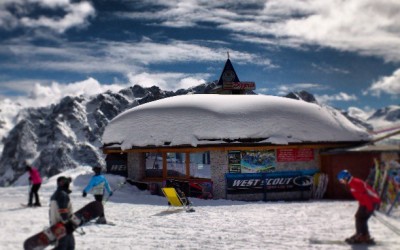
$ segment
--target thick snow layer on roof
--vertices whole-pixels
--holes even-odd
[[[103,135],[103,144],[120,143],[122,149],[128,149],[134,146],[162,146],[167,144],[171,146],[182,145],[219,144],[226,140],[265,138],[262,142],[283,145],[294,142],[329,142],[362,141],[369,140],[369,135],[354,125],[339,112],[329,107],[324,107],[314,104],[282,97],[259,95],[205,95],[184,95],[167,98],[138,106],[126,111],[115,118],[108,124]]]

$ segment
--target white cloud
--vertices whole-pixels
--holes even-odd
[[[364,107],[366,108],[362,109],[355,107],[349,107],[347,110],[349,114],[351,117],[355,117],[361,120],[367,121],[366,120],[376,111],[368,107]]]
[[[27,3],[36,3],[44,7],[48,7],[53,8],[67,6],[69,5],[71,1],[69,0],[27,0]]]
[[[186,89],[192,87],[197,86],[201,84],[205,84],[207,82],[203,79],[200,79],[192,77],[186,77],[181,79],[180,78],[179,84],[180,88]]]
[[[301,1],[289,0],[285,1],[279,0],[238,2],[229,0],[213,1],[193,0],[189,2],[182,0],[180,1],[156,1],[157,7],[164,7],[152,12],[135,12],[118,15],[131,18],[151,20],[153,25],[161,25],[175,27],[193,27],[207,22],[213,24],[213,28],[230,30],[235,35],[231,37],[244,41],[270,45],[271,42],[279,46],[286,46],[300,48],[304,45],[317,45],[347,51],[357,52],[364,55],[377,56],[389,61],[400,62],[400,56],[400,1],[388,0],[349,0],[345,1],[339,0],[307,0]]]
[[[268,88],[257,88],[255,91],[256,93],[261,94],[269,94],[270,89]]]
[[[66,84],[62,84],[54,82],[50,85],[46,86],[36,83],[33,88],[28,95],[28,98],[31,98],[33,100],[46,100],[50,103],[54,103],[66,96],[70,95],[74,96],[78,95],[89,96],[105,92],[105,91],[110,90],[116,92],[122,88],[127,86],[126,85],[112,84],[110,85],[100,84],[96,79],[90,78],[82,81]]]
[[[324,104],[328,104],[332,102],[333,101],[343,101],[345,102],[358,100],[358,99],[354,94],[352,95],[342,92],[340,92],[340,93],[332,95],[315,95],[315,97],[318,102],[319,103]]]
[[[312,83],[295,83],[293,84],[281,84],[276,90],[277,94],[282,96],[287,94],[290,92],[296,92],[304,90],[306,91],[309,90],[313,90],[313,92],[316,90],[321,90],[326,89],[326,87],[320,84]]]
[[[13,28],[17,27],[19,22],[17,18],[11,13],[5,9],[3,7],[4,3],[0,3],[0,28],[2,28],[8,30],[15,29]]]
[[[400,2],[388,0],[378,1],[370,0],[332,1],[311,0],[302,2],[302,6],[296,9],[300,14],[305,15],[300,18],[293,18],[274,24],[273,28],[276,35],[302,38],[304,43],[321,45],[331,47],[338,49],[358,52],[362,54],[379,56],[384,58],[388,61],[400,61],[400,54],[399,50],[400,42],[400,29],[398,25],[400,21]],[[303,10],[305,6],[309,6],[307,10]],[[279,5],[277,0],[268,3],[276,2]]]
[[[377,56],[389,61],[400,62],[400,1],[388,0],[330,0],[306,0],[302,1],[288,0],[257,0],[240,2],[232,0],[211,1],[197,0],[179,0],[175,1],[157,0],[138,3],[140,11],[114,13],[115,17],[145,20],[151,21],[149,25],[155,25],[179,28],[192,27],[207,27],[204,23],[211,24],[212,29],[224,29],[232,32],[231,37],[238,40],[261,44],[292,47],[301,49],[306,45],[315,45],[359,53],[364,55]],[[95,15],[94,7],[88,2],[73,2],[69,0],[3,0],[0,4],[0,27],[11,29],[21,25],[34,28],[39,27],[45,27],[60,32],[87,24],[89,18]],[[66,14],[60,18],[55,18],[51,16],[44,16],[35,19],[29,16],[33,3],[37,3],[41,6],[55,10],[62,9]],[[11,4],[18,7],[18,15],[5,8]],[[150,8],[152,11],[142,11]]]
[[[78,95],[89,96],[105,92],[105,91],[110,90],[116,92],[123,88],[126,88],[130,84],[100,84],[95,78],[89,78],[82,81],[63,84],[56,82],[49,83],[37,81],[28,81],[16,82],[14,81],[3,85],[9,89],[13,89],[18,91],[24,95],[14,97],[12,101],[16,103],[19,103],[22,108],[27,107],[41,107],[56,103],[64,97],[69,95],[74,96]],[[20,87],[13,87],[18,86]]]
[[[0,5],[0,28],[8,29],[12,29],[20,26],[32,28],[40,28],[44,27],[57,32],[62,33],[71,28],[84,26],[88,24],[88,18],[95,16],[95,10],[91,3],[87,1],[81,2],[73,2],[70,0],[19,0],[15,1],[5,0]],[[38,10],[38,8],[42,8],[48,10],[64,12],[65,14],[58,16],[48,16],[42,15],[36,18],[31,17],[31,14]],[[14,8],[9,8],[10,5]]]
[[[88,74],[97,72],[102,73],[117,73],[125,75],[131,72],[140,72],[145,71],[153,64],[184,63],[189,63],[193,61],[200,62],[212,62],[216,61],[220,62],[226,60],[226,51],[229,51],[231,56],[235,58],[235,63],[242,64],[250,63],[261,65],[270,68],[274,66],[268,58],[253,54],[229,49],[230,48],[219,48],[215,49],[193,43],[174,40],[162,43],[154,42],[148,39],[143,39],[142,41],[136,42],[117,42],[99,41],[95,44],[89,43],[78,43],[58,41],[59,45],[51,47],[33,45],[25,41],[14,41],[0,48],[0,56],[4,55],[15,59],[14,63],[0,64],[1,68],[16,69],[23,67],[31,69],[42,69],[66,71]],[[35,64],[29,63],[35,60]]]
[[[207,81],[203,79],[211,76],[205,74],[195,75],[191,74],[175,73],[153,73],[143,72],[137,74],[129,73],[128,76],[129,80],[132,85],[137,84],[143,87],[150,87],[155,85],[159,87],[164,90],[176,90],[184,88],[185,89],[196,86],[202,84],[203,84]]]
[[[324,63],[320,65],[314,63],[313,62],[311,66],[317,70],[324,72],[328,74],[332,73],[349,74],[350,72],[348,70],[334,67],[326,64]]]
[[[391,95],[396,96],[400,96],[400,69],[397,69],[393,74],[389,76],[381,77],[378,81],[373,83],[370,87],[365,94],[371,93],[371,94],[375,96],[380,96],[381,92]]]

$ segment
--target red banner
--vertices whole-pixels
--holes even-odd
[[[300,148],[298,149],[277,149],[277,162],[291,162],[306,161],[310,161],[314,160],[314,150],[309,148]]]
[[[223,85],[223,89],[233,89],[238,90],[236,89],[245,90],[254,90],[256,85],[255,86],[255,82],[224,82]]]

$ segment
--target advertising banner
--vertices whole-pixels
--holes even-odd
[[[229,173],[259,173],[273,171],[276,167],[276,163],[275,150],[266,150],[262,151],[228,151],[228,161]]]
[[[276,156],[277,154],[276,158],[277,162],[299,162],[310,161],[314,160],[314,150],[310,148],[293,148],[291,149],[277,149]]]
[[[255,82],[224,82],[223,85],[223,89],[232,89],[249,90],[255,90],[256,86]]]
[[[127,167],[127,154],[123,154],[117,153],[119,154],[108,154],[105,160],[106,162],[107,169],[107,173],[118,175],[120,175],[126,177],[128,176]]]
[[[253,193],[274,192],[302,191],[310,191],[313,183],[313,176],[299,171],[283,171],[281,172],[262,173],[256,174],[226,174],[226,186],[227,194]]]
[[[229,151],[228,154],[228,162],[229,172],[232,173],[241,173],[241,163],[240,165],[241,159],[241,152],[239,151]]]
[[[266,150],[264,151],[241,151],[241,173],[260,173],[275,170],[276,165],[275,150]]]

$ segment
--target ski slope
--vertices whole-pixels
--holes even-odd
[[[358,204],[353,201],[272,202],[245,202],[221,200],[208,200],[192,199],[197,212],[189,213],[174,209],[168,210],[166,198],[160,196],[152,195],[147,191],[139,191],[136,187],[126,184],[112,196],[105,206],[106,217],[110,221],[115,222],[116,226],[91,224],[83,227],[84,235],[75,232],[76,250],[116,249],[120,250],[135,249],[297,249],[370,249],[364,246],[353,246],[337,244],[313,244],[309,240],[340,240],[354,234],[354,215]],[[45,180],[40,191],[42,207],[36,208],[22,208],[20,204],[27,202],[28,189],[26,176],[22,176],[15,187],[0,188],[0,249],[8,250],[21,249],[25,239],[48,225],[48,200],[55,189],[57,176]],[[91,167],[83,167],[67,171],[62,174],[73,178],[71,198],[75,211],[92,200],[92,196],[82,197],[82,191],[92,175]],[[374,250],[383,249],[400,249],[400,237],[375,218],[370,218],[370,232],[380,244],[370,247]],[[124,179],[118,176],[106,175],[112,187],[117,187]],[[392,218],[384,218],[399,229],[400,221]]]

